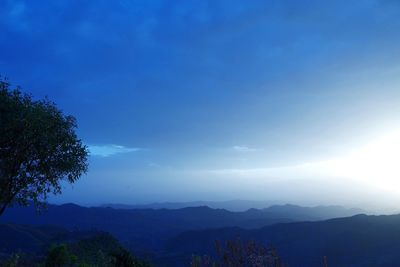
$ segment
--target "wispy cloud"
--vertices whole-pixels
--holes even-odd
[[[232,149],[238,152],[253,152],[260,151],[260,149],[256,148],[251,148],[247,146],[233,146]]]
[[[302,174],[306,169],[308,171],[307,164],[299,164],[301,165],[285,166],[280,167],[260,168],[245,168],[241,169],[235,168],[221,169],[207,170],[206,173],[211,174],[217,175],[221,175],[251,177],[255,178],[258,177],[289,177],[293,174],[297,175]]]
[[[107,145],[89,145],[89,150],[91,155],[94,156],[107,157],[112,156],[117,154],[134,152],[142,150],[141,148],[131,147],[126,147],[121,145],[109,144]]]

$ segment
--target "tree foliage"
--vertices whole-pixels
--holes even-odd
[[[235,240],[228,240],[225,247],[218,241],[215,242],[218,257],[215,258],[209,255],[199,256],[193,256],[191,264],[192,267],[285,267],[275,249],[271,248],[267,248],[253,241],[243,242],[239,239]]]
[[[34,100],[31,95],[23,93],[19,88],[13,89],[7,80],[0,78],[0,216],[7,207],[14,204],[26,205],[32,200],[38,208],[45,203],[49,194],[60,194],[63,180],[71,184],[78,180],[81,175],[87,171],[88,165],[87,160],[88,152],[87,148],[76,135],[75,130],[77,126],[75,118],[71,116],[67,116],[52,102],[47,99],[39,100]]]
[[[55,246],[51,248],[45,262],[45,267],[58,267],[65,266],[70,262],[72,257],[69,254],[68,250],[66,245],[58,245],[60,246]]]
[[[47,255],[44,265],[44,267],[150,267],[150,265],[139,260],[127,250],[121,246],[117,240],[107,233],[102,233],[98,235],[90,238],[85,238],[75,243],[63,244],[52,246]]]

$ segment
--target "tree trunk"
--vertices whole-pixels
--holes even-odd
[[[2,215],[7,207],[7,204],[3,204],[0,208],[0,217]]]

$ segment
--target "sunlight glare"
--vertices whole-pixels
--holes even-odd
[[[319,167],[327,171],[336,176],[346,177],[362,181],[362,182],[372,186],[376,186],[387,190],[400,192],[400,130],[399,130],[383,136],[347,156],[340,158],[323,162],[321,162]]]

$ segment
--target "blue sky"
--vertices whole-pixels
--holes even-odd
[[[352,180],[354,172],[332,176],[329,168],[319,170],[319,162],[340,158],[349,158],[348,154],[400,129],[400,3],[394,0],[299,1],[295,0],[274,1],[198,0],[105,1],[46,0],[40,1],[4,0],[0,4],[0,73],[38,98],[46,96],[53,100],[67,113],[76,116],[79,125],[78,134],[92,150],[90,172],[72,188],[67,187],[64,195],[53,199],[58,202],[71,201],[81,203],[121,202],[128,203],[164,201],[247,199],[267,199],[304,204],[326,204],[367,205],[372,198],[383,199],[380,207],[395,200],[400,191],[386,189],[395,185],[392,178],[379,190],[376,183],[366,183],[362,179]],[[296,169],[305,164],[312,167],[312,172]]]

